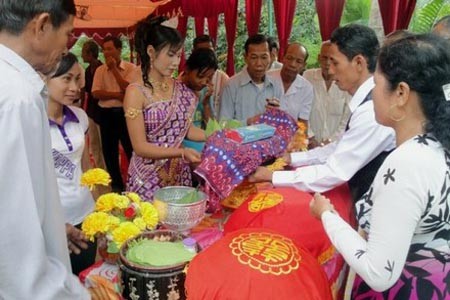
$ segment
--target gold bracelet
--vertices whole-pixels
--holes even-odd
[[[130,107],[125,110],[125,117],[133,120],[134,119],[141,113],[142,113],[142,110],[131,107]]]

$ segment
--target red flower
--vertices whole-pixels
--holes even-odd
[[[136,211],[134,207],[132,206],[129,207],[125,210],[124,215],[127,219],[132,219],[136,215]]]

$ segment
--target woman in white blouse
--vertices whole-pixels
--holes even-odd
[[[380,52],[375,77],[376,86],[373,91],[374,108],[377,122],[395,130],[397,147],[388,157],[380,168],[370,189],[356,204],[356,214],[359,225],[366,237],[361,236],[335,213],[329,200],[317,193],[311,203],[311,213],[321,220],[330,239],[357,275],[352,290],[352,299],[449,299],[450,295],[450,119],[450,45],[448,41],[428,34],[406,37],[383,47]]]
[[[69,53],[63,57],[54,75],[47,80],[49,99],[47,111],[49,120],[53,159],[61,202],[63,209],[67,230],[77,231],[73,226],[79,229],[84,218],[94,210],[95,203],[92,195],[88,188],[80,185],[80,179],[83,172],[90,168],[88,151],[85,145],[85,138],[88,128],[88,119],[86,113],[81,109],[71,104],[79,98],[82,78],[82,70],[75,55]],[[71,262],[73,273],[77,274],[94,263],[96,254],[96,243],[89,243],[88,249],[82,249],[87,246],[74,239],[69,238],[69,248],[71,252]]]

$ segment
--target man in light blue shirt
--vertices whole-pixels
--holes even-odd
[[[258,34],[248,38],[245,44],[245,61],[247,66],[242,71],[230,78],[222,93],[220,104],[220,110],[219,119],[223,120],[230,119],[235,119],[239,120],[245,124],[251,124],[265,111],[265,107],[267,103],[266,99],[270,99],[275,98],[280,99],[282,92],[281,86],[276,85],[266,74],[270,61],[270,48],[266,36]]]

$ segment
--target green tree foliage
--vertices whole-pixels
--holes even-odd
[[[445,16],[450,14],[450,0],[423,0],[417,2],[415,11],[411,20],[409,28],[412,32],[421,33],[429,32],[436,21]]]
[[[371,0],[347,0],[344,6],[344,10],[341,19],[340,25],[343,26],[347,24],[354,23],[365,25],[367,26],[368,24],[370,14]]]
[[[310,54],[307,63],[307,68],[313,68],[318,67],[318,63],[317,59],[321,44],[322,43],[320,34],[318,18],[315,7],[315,3],[314,0],[297,0],[296,11],[294,18],[290,41],[299,42],[305,46]]]

